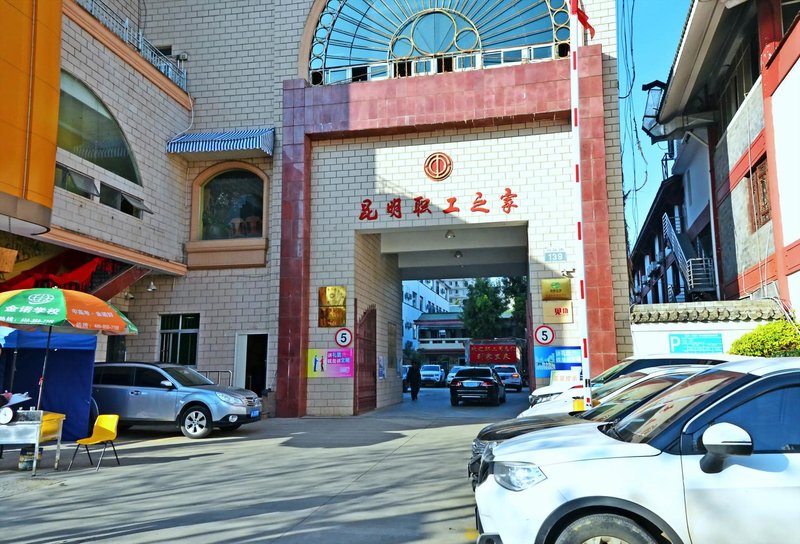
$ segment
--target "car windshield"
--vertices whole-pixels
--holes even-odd
[[[182,386],[214,385],[214,383],[206,377],[198,372],[188,367],[178,366],[169,366],[161,369]]]
[[[592,421],[611,421],[617,418],[622,413],[644,400],[660,392],[686,378],[686,375],[668,375],[646,380],[639,384],[633,386],[616,397],[605,402],[579,415],[578,417]]]
[[[459,370],[455,377],[456,378],[482,378],[482,379],[491,377],[491,370],[487,368],[468,368]]]
[[[612,379],[621,373],[622,370],[627,366],[627,362],[621,362],[617,364],[606,370],[591,380],[593,384],[602,384]]]
[[[513,366],[495,366],[494,368],[498,373],[502,372],[503,373],[513,373],[517,372],[516,368]]]
[[[634,372],[614,379],[602,385],[592,388],[592,395],[594,398],[601,399],[636,381],[641,379],[647,375],[639,372]]]
[[[614,425],[613,429],[622,441],[638,443],[647,443],[657,435],[685,411],[703,402],[705,397],[716,392],[743,377],[742,373],[720,370],[702,372],[691,377],[647,402]]]
[[[440,367],[437,365],[424,365],[421,367],[421,371],[440,371]]]

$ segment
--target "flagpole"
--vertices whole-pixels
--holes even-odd
[[[575,277],[579,286],[580,306],[577,316],[578,333],[581,339],[581,360],[582,376],[584,384],[583,393],[584,409],[592,408],[592,399],[590,381],[590,371],[588,327],[585,276],[585,246],[583,236],[583,177],[581,157],[579,75],[579,38],[582,33],[579,17],[579,11],[578,0],[570,0],[570,85],[572,133],[572,154],[575,176],[575,200],[574,205],[576,220],[575,233],[578,246],[575,259]]]
[[[44,357],[43,366],[41,376],[39,382],[39,393],[37,401],[37,405],[36,409],[40,411],[42,401],[43,385],[45,374],[48,356],[51,338],[52,330],[52,326],[49,325],[46,345],[46,349]]]

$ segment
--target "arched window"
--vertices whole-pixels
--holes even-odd
[[[500,64],[563,56],[563,46],[569,42],[569,15],[566,0],[422,0],[411,2],[404,0],[327,0],[318,20],[311,42],[309,58],[310,81],[314,84],[322,84],[406,76],[477,68]]]
[[[217,175],[203,185],[201,195],[201,203],[202,213],[201,217],[200,240],[214,240],[236,238],[263,237],[263,207],[264,185],[263,180],[253,173],[245,170],[230,170]]]
[[[85,85],[67,72],[62,71],[57,142],[58,147],[70,152],[96,165],[137,184],[141,185],[140,179],[131,150],[119,125],[99,98]]]
[[[267,208],[264,199],[268,193],[269,181],[265,173],[254,165],[244,161],[229,161],[214,165],[200,173],[192,183],[192,218],[187,249],[187,265],[194,269],[209,269],[251,267],[265,267],[268,236]]]

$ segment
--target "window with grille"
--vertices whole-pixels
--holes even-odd
[[[757,230],[766,224],[770,219],[770,205],[768,193],[767,172],[767,164],[766,160],[762,160],[755,168],[750,179],[750,187],[752,210],[752,222],[753,230]]]
[[[197,350],[199,330],[199,314],[168,314],[161,316],[160,337],[160,361],[188,365],[197,365]]]

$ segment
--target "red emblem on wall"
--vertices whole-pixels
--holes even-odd
[[[449,177],[452,172],[453,164],[451,157],[445,153],[441,152],[435,152],[427,157],[424,164],[424,171],[427,177],[434,181],[441,181]]]

